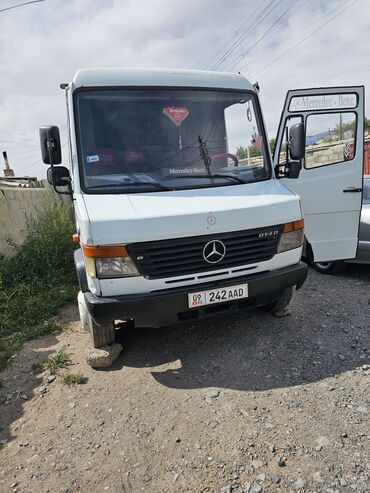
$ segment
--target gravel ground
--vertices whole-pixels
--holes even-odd
[[[39,492],[195,492],[329,492],[364,492],[369,491],[369,378],[370,267],[351,266],[338,277],[323,276],[311,270],[306,284],[294,297],[289,318],[277,318],[258,310],[251,311],[165,329],[126,330],[119,335],[125,350],[111,369],[98,371],[90,368],[84,359],[89,337],[78,327],[76,307],[68,307],[60,317],[68,323],[68,330],[28,344],[0,377],[4,385],[0,392],[1,449],[0,454],[0,491]],[[86,384],[67,387],[62,383],[63,372],[52,382],[45,384],[41,377],[32,374],[31,365],[63,346],[71,355],[73,364],[67,371],[80,372],[89,379]]]

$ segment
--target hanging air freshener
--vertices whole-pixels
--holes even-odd
[[[181,132],[180,127],[183,121],[187,118],[189,114],[189,110],[185,107],[166,107],[161,111],[178,127],[179,143],[179,150],[182,150],[182,143]]]

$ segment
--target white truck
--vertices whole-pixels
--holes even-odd
[[[275,157],[271,156],[259,101],[258,88],[239,74],[183,70],[119,69],[85,69],[78,71],[70,83],[61,85],[66,94],[68,120],[69,168],[62,166],[59,130],[54,126],[40,127],[40,138],[43,161],[50,166],[47,177],[57,191],[72,194],[79,247],[74,254],[80,290],[78,300],[82,324],[90,331],[94,348],[114,343],[116,320],[132,320],[136,326],[162,326],[245,308],[260,307],[273,311],[284,308],[291,300],[293,288],[299,289],[307,277],[307,265],[300,261],[304,242],[316,262],[356,257],[361,202],[363,154],[363,147],[364,87],[322,88],[290,91],[287,96],[276,140]],[[349,144],[354,150],[350,160],[343,157]]]

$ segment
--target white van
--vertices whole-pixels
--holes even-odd
[[[71,83],[60,86],[66,91],[69,146],[69,170],[61,165],[61,146],[57,127],[41,127],[40,134],[43,161],[49,165],[48,178],[58,192],[72,193],[79,247],[74,256],[80,289],[78,297],[82,324],[90,330],[94,347],[114,343],[116,320],[133,320],[136,326],[161,326],[240,309],[260,306],[275,312],[289,304],[294,288],[299,289],[307,277],[307,266],[300,261],[305,238],[315,260],[322,261],[355,257],[361,204],[362,176],[363,147],[364,87],[325,88],[290,91],[287,96],[277,136],[275,157],[272,161],[256,87],[239,74],[180,70],[83,69],[77,72]],[[348,145],[355,149],[350,159],[344,158]]]

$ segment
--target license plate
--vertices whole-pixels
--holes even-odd
[[[230,286],[223,288],[219,288],[205,291],[201,291],[193,293],[188,294],[188,304],[189,308],[193,308],[206,305],[224,302],[237,299],[246,298],[248,297],[248,284],[241,284],[239,285]]]

